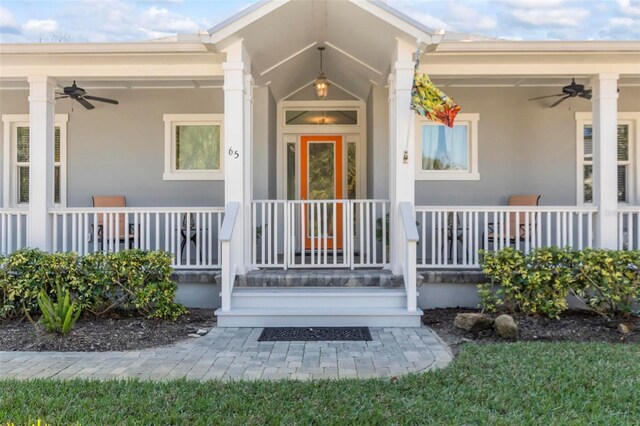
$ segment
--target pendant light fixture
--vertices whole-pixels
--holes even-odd
[[[323,52],[326,48],[322,46],[317,48],[320,53],[320,72],[318,76],[315,81],[316,94],[319,99],[325,99],[328,94],[329,83],[327,79],[324,75],[323,68]]]

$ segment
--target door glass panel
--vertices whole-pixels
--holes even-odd
[[[347,199],[355,199],[356,197],[356,157],[356,143],[348,143],[347,148]]]
[[[287,200],[294,200],[296,197],[296,143],[287,143],[286,153],[287,157]]]
[[[335,199],[335,151],[333,143],[314,142],[309,144],[309,158],[308,162],[309,184],[309,200]]]

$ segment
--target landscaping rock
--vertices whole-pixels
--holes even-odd
[[[629,324],[624,323],[620,323],[617,328],[617,331],[622,334],[629,334],[633,329],[633,327]]]
[[[518,328],[516,323],[512,317],[508,315],[503,314],[496,318],[493,325],[496,332],[499,336],[505,339],[514,339],[518,337]]]
[[[195,332],[200,336],[203,336],[207,334],[208,332],[208,330],[204,329],[199,329]]]
[[[471,332],[478,332],[487,329],[491,327],[493,322],[490,318],[483,314],[479,313],[461,313],[456,316],[454,323],[455,327]]]
[[[201,336],[199,334],[191,333],[187,335],[189,336],[187,337],[196,338],[200,338]]]

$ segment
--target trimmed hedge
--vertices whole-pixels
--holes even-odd
[[[537,249],[525,254],[512,248],[507,248],[494,252],[483,252],[481,256],[481,266],[488,282],[478,286],[480,298],[480,307],[491,312],[501,308],[512,310],[516,309],[526,314],[541,314],[555,319],[564,311],[568,309],[567,296],[574,295],[588,308],[606,318],[621,316],[637,315],[640,304],[640,251],[616,251],[600,249],[589,249],[578,251],[570,249],[550,248]]]
[[[98,316],[115,309],[134,310],[150,318],[176,319],[186,311],[183,306],[174,302],[177,286],[170,278],[172,270],[170,256],[163,252],[153,251],[127,250],[116,253],[105,254],[100,252],[81,256],[75,253],[47,253],[33,249],[24,249],[0,258],[0,318],[16,317],[28,313],[40,313],[37,301],[38,293],[43,290],[52,296],[58,287],[63,291],[69,291],[79,307]]]

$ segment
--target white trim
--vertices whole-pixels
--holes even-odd
[[[465,171],[449,171],[445,170],[435,171],[428,171],[422,170],[422,126],[427,125],[440,125],[420,116],[415,119],[415,138],[416,136],[415,150],[416,180],[479,180],[480,176],[478,166],[478,123],[481,116],[477,113],[459,113],[456,118],[456,124],[466,124],[468,127],[468,158],[469,170]]]
[[[3,206],[6,208],[23,208],[27,206],[27,203],[17,203],[17,179],[15,161],[16,146],[17,141],[15,135],[17,127],[30,127],[29,114],[2,114],[3,130]],[[55,203],[54,207],[63,208],[67,206],[67,141],[68,137],[67,132],[68,114],[55,114],[55,127],[60,127],[60,203]]]
[[[618,202],[619,206],[631,205],[640,201],[640,173],[638,169],[640,165],[640,149],[637,148],[640,141],[640,112],[618,112],[617,117],[617,124],[629,124],[629,160],[624,163],[628,166],[627,185],[627,202]],[[575,112],[576,128],[576,204],[582,206],[589,206],[593,205],[593,201],[589,203],[584,202],[584,143],[583,130],[585,125],[589,124],[593,125],[592,112]],[[617,165],[622,163],[617,161]]]
[[[223,126],[224,118],[223,114],[163,114],[165,138],[164,139],[164,167],[163,180],[224,180],[224,132]],[[219,170],[176,170],[174,165],[176,156],[175,147],[175,128],[179,125],[217,125],[220,127],[219,156]]]

